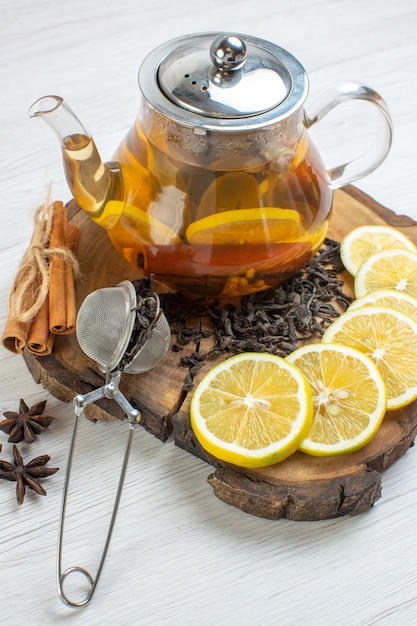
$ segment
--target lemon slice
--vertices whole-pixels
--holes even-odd
[[[300,214],[295,210],[264,207],[263,208],[241,209],[221,212],[205,217],[190,224],[186,231],[186,237],[191,244],[231,245],[278,243],[286,240],[296,235],[298,231],[300,220]]]
[[[378,368],[370,358],[359,351],[347,346],[332,344],[310,344],[296,350],[285,358],[303,372],[312,388],[313,394],[314,417],[312,426],[307,436],[300,446],[300,450],[306,453],[319,456],[339,455],[359,449],[368,443],[376,433],[385,415],[387,395],[385,386]]]
[[[360,308],[364,306],[381,306],[391,308],[401,312],[407,315],[417,322],[417,298],[415,298],[406,293],[400,291],[387,289],[385,289],[370,292],[370,293],[353,301],[349,307],[349,311]]]
[[[211,369],[197,386],[192,397],[190,411],[192,428],[199,442],[206,451],[221,460],[245,467],[261,467],[282,461],[295,451],[310,429],[313,409],[311,391],[306,379],[300,371],[282,358],[274,355],[259,353],[243,353],[228,359]]]
[[[417,252],[417,249],[411,240],[402,233],[394,228],[383,225],[364,225],[356,228],[349,232],[340,243],[340,255],[344,266],[354,277],[364,261],[377,252],[388,249],[396,248],[399,249],[407,249],[413,252]]]
[[[155,217],[150,215],[138,207],[119,201],[109,201],[106,205],[102,218],[95,219],[96,222],[105,227],[109,228],[108,223],[114,226],[117,221],[123,218],[123,226],[136,238],[144,243],[160,245],[179,245],[183,242],[173,229]]]
[[[251,173],[239,171],[231,171],[217,177],[210,183],[202,196],[197,211],[196,218],[201,219],[211,215],[215,212],[225,210],[249,209],[259,205],[259,192],[258,183],[255,175]],[[194,177],[197,184],[201,184],[201,176]]]
[[[386,307],[365,306],[354,310],[349,310],[333,322],[327,329],[322,338],[323,343],[330,342],[350,346],[361,351],[373,360],[381,373],[387,389],[387,409],[396,409],[407,405],[417,398],[417,323],[402,313]]]
[[[354,281],[354,290],[357,298],[361,297],[373,291],[381,289],[392,289],[407,293],[417,298],[417,254],[405,249],[390,249],[378,252],[367,259],[361,266],[358,271]]]

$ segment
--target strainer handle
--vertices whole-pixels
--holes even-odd
[[[59,526],[57,569],[57,584],[59,596],[68,607],[75,608],[80,608],[86,605],[92,598],[102,570],[111,539],[120,502],[135,429],[139,422],[140,413],[130,405],[118,388],[119,375],[114,377],[109,376],[106,385],[85,395],[78,394],[74,400],[75,410],[75,419],[73,432],[71,440],[64,483]],[[80,418],[86,405],[104,397],[112,397],[127,413],[129,421],[129,433],[127,441],[112,513],[103,549],[95,578],[84,568],[80,566],[72,566],[63,571],[62,564],[63,543],[68,493]],[[73,573],[81,573],[88,580],[88,588],[85,598],[80,601],[71,600],[64,589],[64,582]]]

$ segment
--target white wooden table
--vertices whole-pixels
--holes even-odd
[[[117,524],[103,573],[92,602],[81,611],[64,607],[56,593],[55,568],[58,519],[67,453],[73,422],[72,407],[52,397],[32,380],[22,358],[0,349],[0,410],[17,410],[20,397],[30,405],[47,397],[47,412],[58,418],[32,446],[20,445],[25,460],[47,452],[60,471],[43,483],[49,493],[45,499],[30,493],[20,508],[14,498],[14,483],[0,482],[0,622],[9,626],[55,624],[116,625],[253,624],[366,626],[417,623],[417,453],[412,448],[384,474],[382,497],[371,510],[361,516],[317,522],[270,521],[253,517],[218,501],[206,481],[211,468],[168,442],[163,444],[141,429],[136,434]],[[69,200],[56,139],[42,123],[28,119],[27,110],[35,99],[50,92],[64,96],[93,135],[103,156],[108,159],[133,121],[138,107],[137,70],[146,53],[169,38],[192,32],[215,30],[246,32],[274,41],[293,53],[302,62],[310,76],[310,102],[331,85],[351,78],[367,83],[381,93],[390,107],[395,129],[393,148],[381,168],[356,185],[389,209],[417,218],[417,4],[407,0],[299,0],[295,3],[266,0],[215,1],[119,0],[74,0],[65,3],[42,0],[0,0],[0,321],[2,328],[6,318],[8,290],[31,235],[33,210],[44,201],[49,185],[53,199]],[[107,523],[127,431],[126,423],[93,425],[83,421],[68,513],[64,566],[80,564],[95,572]],[[342,112],[317,127],[314,138],[329,165],[359,147],[369,127],[349,124]],[[0,432],[1,458],[10,458],[11,446]]]

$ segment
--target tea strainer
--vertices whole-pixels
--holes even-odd
[[[63,602],[69,607],[78,608],[86,605],[93,596],[107,553],[120,501],[135,429],[141,418],[139,410],[133,407],[119,389],[119,385],[122,373],[137,374],[153,369],[166,355],[170,342],[170,331],[168,322],[160,307],[160,300],[151,287],[143,286],[146,281],[135,282],[123,281],[115,287],[98,289],[87,296],[80,308],[77,316],[76,333],[80,347],[87,356],[94,360],[106,376],[105,385],[84,395],[79,394],[74,398],[75,422],[69,452],[63,491],[59,529],[57,574],[58,592]],[[84,567],[74,566],[62,571],[62,556],[65,518],[68,492],[79,422],[85,406],[102,398],[114,399],[128,416],[129,432],[112,514],[103,550],[95,578]],[[86,576],[89,586],[85,599],[79,602],[69,599],[63,588],[66,578],[74,571]]]

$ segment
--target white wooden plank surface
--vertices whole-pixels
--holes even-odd
[[[49,493],[45,499],[29,495],[22,507],[16,506],[13,483],[0,483],[0,622],[9,626],[52,624],[118,625],[251,624],[368,626],[417,623],[416,452],[411,450],[383,476],[383,496],[369,512],[357,517],[319,522],[268,521],[249,516],[217,500],[205,480],[211,468],[168,443],[164,445],[140,429],[136,435],[119,516],[106,564],[93,601],[83,610],[70,610],[61,603],[55,589],[56,542],[63,477],[72,426],[72,408],[51,397],[34,383],[21,358],[0,349],[0,410],[16,410],[21,396],[31,405],[47,396],[47,412],[58,418],[34,445],[20,447],[26,459],[48,452],[61,471],[43,483]],[[108,159],[132,122],[138,109],[137,68],[147,52],[169,38],[191,32],[218,30],[247,32],[276,42],[297,56],[309,72],[311,87],[309,103],[334,83],[353,78],[370,84],[385,97],[394,119],[395,135],[392,149],[383,166],[356,185],[387,207],[417,219],[417,5],[409,0],[345,0],[253,1],[153,0],[145,5],[144,0],[74,0],[64,3],[41,0],[0,0],[0,324],[4,326],[9,286],[31,235],[33,210],[44,200],[49,185],[54,199],[69,200],[57,143],[43,123],[29,119],[26,111],[35,99],[50,92],[64,96],[93,135],[104,157]],[[126,436],[126,425],[82,423],[68,514],[65,566],[80,564],[94,571],[103,539]],[[361,145],[366,128],[350,124],[340,112],[314,130],[315,141],[330,164]],[[1,432],[2,458],[9,458],[10,448]]]

